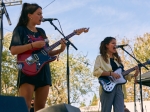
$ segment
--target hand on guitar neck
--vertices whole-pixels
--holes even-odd
[[[51,56],[57,55],[58,53],[58,55],[65,50],[66,46],[66,41],[63,37],[60,41],[60,45],[61,45],[60,49],[56,50],[52,50],[47,53]]]
[[[115,71],[110,73],[113,75],[102,76],[98,78],[99,82],[102,86],[103,90],[107,92],[112,92],[112,91],[116,85],[121,84],[125,84],[127,82],[125,78],[124,79],[125,75],[129,75],[129,73],[135,70],[135,72],[134,76],[131,76],[135,78],[135,84],[136,82],[136,77],[137,77],[139,73],[139,69],[137,65],[136,67],[131,68],[125,71],[123,71],[121,70],[123,69],[119,68]],[[142,64],[147,65],[145,64],[150,64],[150,60],[149,60],[144,63]],[[120,78],[117,77],[117,74],[121,75],[120,76]],[[108,72],[107,73],[108,75]],[[118,78],[115,78],[116,77]]]
[[[133,77],[134,77],[134,82],[136,85],[137,81],[137,77],[139,73],[139,67],[137,65],[135,68],[135,73]]]
[[[65,50],[66,46],[66,41],[63,37],[60,41],[61,45],[60,52],[63,52]]]
[[[135,72],[134,77],[137,77],[139,73],[139,67],[137,65],[135,68]]]

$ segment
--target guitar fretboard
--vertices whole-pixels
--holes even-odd
[[[60,46],[60,40],[58,41],[52,45],[46,48],[45,47],[46,52],[48,52],[52,50],[58,46],[59,44]],[[74,32],[70,34],[64,38],[66,40],[70,38],[76,34],[75,32]]]
[[[131,68],[123,72],[122,75],[126,75],[135,70],[135,67],[134,67],[132,68]]]
[[[131,68],[123,72],[122,71],[122,75],[126,75],[135,70],[135,67]],[[150,64],[150,63],[149,59],[147,62],[143,63],[143,65]]]

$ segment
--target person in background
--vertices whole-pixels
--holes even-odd
[[[116,47],[116,39],[113,37],[106,37],[101,43],[99,48],[100,54],[101,55],[98,55],[95,61],[94,69],[93,74],[93,75],[97,77],[97,78],[105,76],[111,76],[116,79],[119,79],[120,77],[121,76],[113,71],[117,70],[118,68],[122,68],[122,70],[124,70],[123,65],[121,61],[121,59],[117,52]],[[113,105],[114,112],[124,112],[124,96],[126,97],[125,85],[116,85],[112,91],[113,92],[105,92],[102,88],[100,85],[100,94],[101,108],[101,112],[111,112],[111,110]],[[134,76],[136,77],[138,75],[139,71],[138,67],[135,67],[136,70]],[[131,76],[129,75],[128,74],[126,78],[129,80],[131,79]]]
[[[124,112],[130,112],[129,109],[126,108],[126,105],[124,105]]]
[[[24,53],[24,55],[26,55],[25,53],[31,50],[44,48],[49,46],[50,45],[43,40],[46,39],[47,39],[45,32],[42,28],[36,27],[36,25],[40,25],[43,17],[42,14],[42,7],[35,3],[31,4],[29,3],[25,3],[22,5],[22,9],[21,14],[19,18],[19,20],[15,28],[14,29],[11,42],[9,49],[10,49],[12,55],[17,55]],[[24,74],[20,69],[18,72],[18,83],[17,83],[19,90],[19,96],[20,96],[24,97],[29,111],[30,111],[32,96],[35,91],[34,107],[34,111],[40,110],[41,109],[45,107],[45,105],[49,91],[49,87],[52,85],[50,68],[49,63],[48,63],[43,66],[39,73],[34,76],[29,76],[29,74]],[[57,55],[64,51],[66,46],[65,44],[65,40],[63,39],[60,40],[61,45],[59,49],[50,51],[47,53],[51,56]]]
[[[31,103],[31,105],[30,112],[34,112],[34,98],[32,98]]]

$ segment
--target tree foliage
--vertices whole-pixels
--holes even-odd
[[[98,105],[98,99],[96,95],[95,93],[91,102],[90,106],[94,106]]]
[[[134,45],[134,53],[137,58],[138,59],[142,62],[145,62],[150,59],[150,44],[149,46],[150,40],[150,34],[147,33],[142,36],[144,37],[139,37],[141,36],[137,37],[137,38]],[[144,73],[144,69],[142,69],[143,71]]]
[[[72,103],[76,103],[80,101],[80,97],[86,94],[90,91],[91,91],[92,83],[92,75],[90,69],[87,64],[88,63],[89,63],[87,59],[83,55],[73,56],[75,55],[70,55],[69,58],[69,66],[70,70],[69,75],[69,81],[67,84],[67,79],[68,75],[66,71],[67,71],[67,58],[66,54],[63,54],[60,58],[60,60],[59,61],[55,61],[51,63],[51,69],[52,75],[53,85],[51,88],[51,97],[50,97],[52,105],[53,104],[57,104],[62,102],[66,102],[67,104],[68,98],[68,94],[71,94],[70,95],[70,102]],[[67,86],[69,82],[70,87],[69,90],[70,90],[69,93],[68,92]]]
[[[126,49],[127,51],[142,63],[146,62],[149,58],[150,60],[150,54],[149,56],[150,50],[149,44],[150,42],[150,34],[147,33],[142,36],[139,36],[134,39],[136,40],[132,40],[132,41],[128,39],[127,38],[123,39],[121,43],[123,44],[127,44],[131,45],[130,48],[127,48]],[[135,95],[135,97],[137,101],[140,100],[140,93],[139,84],[136,84],[134,89],[134,80],[133,78],[132,81],[127,83],[126,85],[127,91],[127,99],[125,99],[125,102],[129,102],[134,101],[134,90],[135,90],[136,97]],[[120,55],[123,61],[124,67],[125,65],[125,70],[129,69],[130,68],[138,65],[138,63],[130,56],[122,50],[118,52],[120,52]],[[143,100],[148,100],[150,99],[150,95],[149,97],[150,90],[149,87],[145,86],[144,85],[142,91],[143,91],[142,95],[143,93]],[[148,72],[143,66],[141,69],[142,72],[140,73],[142,74],[146,72]],[[145,65],[148,67],[149,69],[149,65]],[[132,48],[133,46],[133,49],[130,49]],[[134,73],[133,71],[132,73]]]
[[[85,102],[81,102],[80,105],[80,107],[85,107],[86,106]]]
[[[2,88],[1,87],[2,91],[1,89],[3,95],[17,95],[17,85],[16,87],[17,80],[17,76],[16,61],[16,57],[11,55],[10,50],[9,52],[9,47],[11,39],[11,35],[12,35],[11,33],[7,33],[4,38],[3,43],[2,59],[1,68],[1,78],[2,78],[1,82]]]
[[[149,59],[150,61],[150,34],[148,33],[146,33],[142,36],[138,36],[136,39],[134,46],[134,53],[136,58],[140,60],[139,61],[143,63],[148,61]],[[143,86],[142,90],[143,100],[150,100],[150,88],[146,86]],[[141,68],[142,72],[141,70],[141,75],[145,73],[146,72],[148,72],[148,70],[143,67]],[[140,90],[136,91],[138,92],[137,97],[137,101],[140,97],[140,93],[139,95]],[[148,67],[149,70],[150,68],[149,64],[145,66]]]

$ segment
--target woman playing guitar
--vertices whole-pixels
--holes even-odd
[[[42,9],[38,4],[34,4],[24,3],[22,7],[22,9],[20,17],[18,23],[15,28],[13,32],[13,34],[10,46],[10,50],[12,55],[18,55],[24,53],[24,56],[32,51],[36,50],[49,46],[48,42],[43,41],[47,38],[44,30],[41,28],[36,27],[36,25],[40,25],[43,17],[42,14]],[[20,70],[19,69],[18,76],[18,83],[17,83],[19,90],[19,96],[20,96],[24,97],[29,111],[30,109],[30,107],[33,93],[35,92],[34,109],[36,111],[41,109],[44,108],[49,91],[49,87],[52,85],[51,78],[50,68],[49,64],[45,64],[42,68],[39,73],[33,76],[28,76],[30,75],[25,74]],[[51,56],[57,55],[65,50],[65,40],[63,39],[60,41],[61,45],[60,49],[50,51],[47,53]]]
[[[120,66],[123,70],[123,64],[122,66],[121,60],[116,50],[116,39],[113,37],[107,37],[101,42],[100,46],[99,51],[100,49],[100,55],[97,56],[94,67],[94,71],[93,73],[97,78],[102,77],[108,77],[110,76],[114,78],[115,79],[119,79],[120,77],[121,76],[113,71],[117,70]],[[124,101],[125,89],[125,85],[116,85],[112,91],[113,92],[107,92],[101,89],[100,90],[100,94],[101,108],[101,112],[111,112],[112,106],[112,104],[114,108],[114,112],[124,112]],[[136,71],[134,75],[135,76],[137,76],[139,72],[138,69],[138,67],[135,67]],[[128,74],[127,79],[131,79],[131,76],[129,75]],[[123,93],[124,91],[124,94]]]

